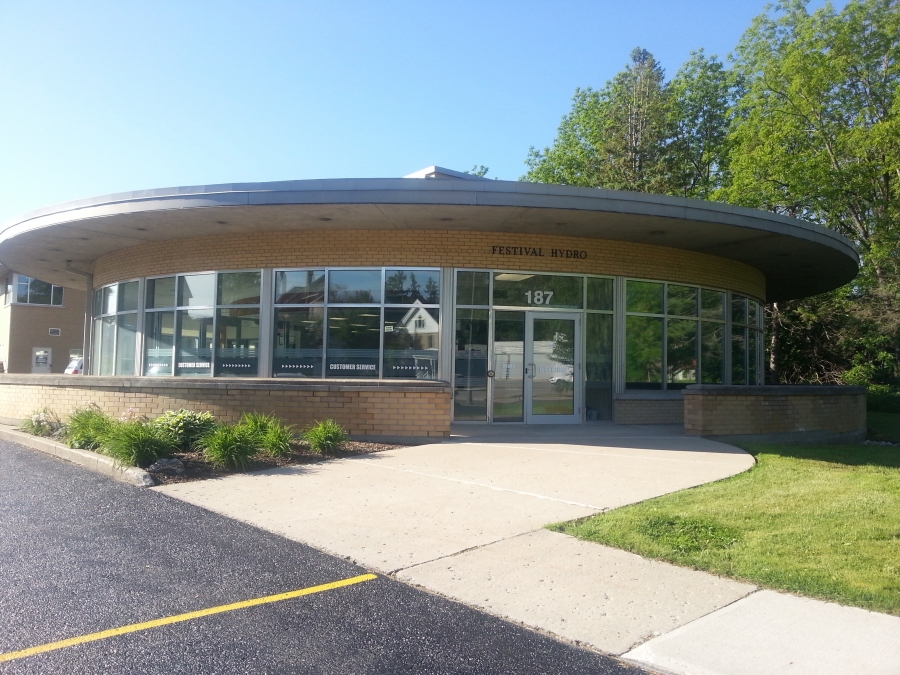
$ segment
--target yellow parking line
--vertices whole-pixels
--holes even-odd
[[[357,576],[293,591],[227,604],[139,623],[133,624],[41,645],[17,651],[0,654],[0,663],[26,657],[67,647],[152,628],[186,621],[202,617],[304,596],[353,585],[378,578],[373,574],[365,574]]]

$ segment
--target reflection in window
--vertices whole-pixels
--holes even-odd
[[[175,307],[175,299],[176,277],[168,277],[152,279],[147,279],[146,284],[147,288],[146,293],[146,308],[150,309]]]
[[[732,297],[732,323],[745,324],[747,323],[747,310],[748,298],[734,294]]]
[[[193,307],[200,306],[213,306],[215,297],[215,274],[201,274],[199,275],[187,275],[178,277],[178,306],[181,307],[189,306]]]
[[[328,301],[332,303],[380,303],[382,295],[382,274],[380,270],[334,270],[329,273],[329,286]]]
[[[698,288],[677,285],[671,284],[667,284],[667,303],[666,314],[671,315],[693,317],[697,316],[698,312],[697,294]]]
[[[574,308],[581,309],[583,305],[583,277],[577,276],[542,275],[501,272],[494,275],[493,300],[495,305],[516,306],[526,306],[538,308]]]
[[[137,312],[117,315],[117,324],[115,362],[115,375],[135,375],[135,366],[137,327]]]
[[[666,357],[667,371],[667,389],[681,389],[688,385],[697,383],[697,338],[698,322],[693,320],[669,319],[667,323],[667,353]]]
[[[275,274],[275,304],[318,304],[324,302],[325,276],[325,270],[300,270],[296,271],[280,271]]]
[[[380,308],[329,308],[328,315],[326,365],[327,376],[341,378],[376,378],[380,375],[378,371],[381,325]]]
[[[626,280],[626,311],[651,314],[661,314],[663,311],[663,293],[664,285],[660,283]]]
[[[725,321],[725,293],[723,292],[706,289],[701,289],[701,317],[705,319],[711,319]]]
[[[498,422],[521,422],[524,418],[524,360],[525,312],[496,311],[495,315],[494,334],[494,364],[495,376],[493,380],[493,421]]]
[[[261,276],[259,270],[249,272],[219,273],[218,279],[217,305],[251,305],[260,303],[260,280]]]
[[[758,373],[757,350],[758,332],[752,329],[748,330],[747,357],[748,361],[747,370],[747,384],[752,385],[757,385]]]
[[[585,391],[586,419],[591,421],[612,419],[613,329],[613,314],[586,314],[585,351],[584,357],[586,378]]]
[[[741,385],[747,384],[747,380],[746,359],[747,355],[746,342],[746,328],[741,328],[736,326],[732,328],[732,348],[731,352],[732,364],[732,384]]]
[[[384,377],[415,379],[436,379],[439,353],[439,310],[417,306],[406,309],[386,308],[384,316]]]
[[[137,311],[138,307],[138,297],[139,293],[138,289],[139,285],[137,281],[119,283],[117,311],[122,312]]]
[[[626,389],[662,389],[663,320],[661,318],[638,316],[626,316]]]
[[[19,274],[14,275],[17,278],[15,302],[21,304],[28,304],[61,306],[63,303],[63,288],[52,284]]]
[[[106,317],[101,320],[101,346],[99,372],[100,375],[114,375],[114,358],[115,340],[116,320],[115,316]]]
[[[458,309],[456,313],[455,340],[454,419],[461,421],[482,421],[487,419],[487,374],[489,312],[485,309]]]
[[[211,376],[213,332],[213,310],[179,310],[177,314],[176,357],[177,375],[184,376]]]
[[[465,271],[457,271],[456,305],[479,305],[486,306],[490,304],[490,272]]]
[[[587,309],[613,311],[613,286],[614,280],[611,278],[599,278],[587,277]]]
[[[701,368],[701,379],[703,384],[722,384],[724,380],[724,349],[725,323],[701,322],[700,360]]]
[[[324,309],[319,307],[309,308],[283,309],[276,312],[275,321],[273,376],[278,377],[306,377],[317,378],[322,377]]]
[[[217,310],[216,329],[215,374],[225,376],[244,376],[255,377],[258,372],[259,330],[259,309],[254,307],[245,308],[226,308]]]
[[[385,304],[411,304],[415,303],[428,304],[438,304],[440,297],[440,272],[436,270],[397,270],[387,269],[385,273]]]
[[[145,346],[144,369],[144,375],[151,376],[170,376],[173,372],[174,322],[175,315],[174,311],[166,311],[162,312],[150,312],[145,315],[145,323],[144,340]]]

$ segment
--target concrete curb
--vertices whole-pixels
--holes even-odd
[[[82,466],[90,470],[110,477],[116,480],[138,487],[150,487],[155,485],[154,479],[145,470],[135,467],[120,466],[112,458],[87,450],[70,448],[61,443],[46,438],[38,437],[7,427],[0,426],[0,440],[16,443]]]

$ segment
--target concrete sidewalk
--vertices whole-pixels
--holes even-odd
[[[817,673],[846,672],[829,666],[843,661],[804,653],[804,645],[813,645],[837,616],[841,635],[829,636],[829,645],[854,660],[857,672],[900,672],[900,654],[870,648],[885,630],[900,636],[900,619],[758,590],[753,586],[643,558],[541,529],[548,523],[576,518],[733,475],[753,466],[752,457],[734,447],[682,435],[680,427],[619,427],[605,424],[574,427],[460,427],[450,442],[399,449],[351,459],[156,488],[160,492],[354,560],[366,566],[493,613],[665,672],[684,673],[760,673],[805,672],[805,664],[814,664]],[[768,635],[757,622],[789,623]],[[811,602],[826,609],[809,610]],[[739,660],[750,670],[736,669]],[[877,670],[882,663],[894,670]],[[770,658],[757,658],[762,649]]]

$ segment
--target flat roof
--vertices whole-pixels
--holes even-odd
[[[0,225],[0,266],[65,287],[85,288],[84,279],[66,268],[90,271],[93,261],[110,252],[145,243],[179,238],[285,230],[388,229],[430,229],[561,235],[643,243],[710,254],[750,265],[766,275],[768,302],[804,297],[834,289],[852,280],[858,272],[859,258],[855,244],[832,230],[793,218],[717,202],[611,190],[499,180],[444,180],[432,178],[392,178],[388,179],[329,179],[181,187],[127,192],[74,201],[31,212]]]

